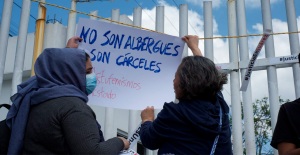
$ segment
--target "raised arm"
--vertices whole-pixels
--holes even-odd
[[[199,44],[199,39],[197,35],[187,35],[183,37],[182,36],[182,40],[186,42],[188,47],[190,48],[194,56],[203,56],[201,52],[201,51],[198,46]]]

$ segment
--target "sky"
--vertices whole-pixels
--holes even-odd
[[[106,18],[111,16],[112,9],[120,9],[120,14],[124,14],[132,18],[134,8],[138,7],[142,7],[142,27],[154,30],[155,24],[155,6],[160,5],[165,6],[165,33],[170,35],[179,36],[179,5],[184,4],[188,4],[189,16],[188,18],[189,26],[188,34],[198,35],[200,38],[204,38],[203,5],[203,0],[101,0],[103,1],[81,2],[77,2],[77,10],[79,11],[88,13],[92,11],[98,10],[98,16]],[[260,34],[263,32],[260,0],[245,0],[247,30],[248,34]],[[213,28],[214,36],[228,36],[227,9],[227,0],[212,0],[213,10],[213,19],[214,23]],[[284,69],[277,69],[278,87],[279,96],[283,99],[295,100],[295,95],[293,81],[292,68],[286,68]],[[288,32],[285,5],[285,0],[270,0],[271,5],[273,32]],[[253,102],[257,99],[261,99],[268,96],[267,74],[266,71],[256,71],[251,74],[252,82],[251,86],[252,90],[252,98]],[[228,39],[214,39],[214,61],[216,64],[229,62],[229,58]],[[276,57],[281,56],[286,56],[291,55],[289,43],[288,35],[276,35],[274,38],[275,53]],[[67,25],[68,19],[68,11],[52,6],[46,5],[47,11],[46,18],[50,21],[54,19],[61,21],[63,25]],[[10,34],[17,35],[18,31],[22,4],[22,0],[14,0],[10,30]],[[31,2],[30,20],[28,30],[29,34],[30,33],[35,31],[35,18],[37,18],[37,13],[38,2]],[[249,57],[251,57],[261,37],[248,37]],[[45,2],[68,8],[71,8],[71,0],[47,0]],[[299,32],[300,22],[300,0],[294,0],[297,18],[298,30]],[[230,84],[225,85],[223,93],[227,101],[230,105]],[[4,1],[0,0],[0,18],[2,18],[3,5]],[[263,48],[258,58],[265,58],[264,48]],[[204,52],[204,45],[203,41],[200,41],[200,49]],[[90,18],[85,15],[77,14],[77,18]]]

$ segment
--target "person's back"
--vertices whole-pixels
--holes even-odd
[[[77,97],[61,97],[59,98],[50,100],[32,107],[29,117],[24,138],[24,146],[23,153],[26,154],[84,154],[96,154],[100,153],[104,154],[111,153],[110,150],[115,150],[116,154],[123,146],[122,142],[118,138],[109,140],[108,142],[98,143],[104,139],[101,132],[98,128],[95,116],[91,108],[87,104]]]
[[[170,103],[165,103],[163,110],[159,113],[157,117],[153,122],[143,122],[141,129],[141,139],[144,146],[151,149],[159,149],[158,154],[210,154],[216,137],[219,136],[215,151],[215,154],[230,155],[232,154],[231,134],[228,116],[229,109],[225,101],[220,97],[216,97],[218,98],[215,103],[203,100],[181,101],[176,104],[172,102]],[[219,133],[220,111],[220,105],[222,109],[222,128]]]

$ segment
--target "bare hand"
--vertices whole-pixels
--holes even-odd
[[[127,150],[128,149],[130,144],[128,140],[122,137],[117,137],[119,138],[123,141],[124,145],[124,146],[123,150]]]
[[[197,35],[187,35],[183,37],[182,36],[182,40],[186,42],[188,47],[190,48],[194,56],[202,56],[202,54],[198,46],[199,44],[199,39]]]
[[[152,105],[151,107],[147,106],[147,109],[146,107],[143,111],[142,109],[141,115],[142,123],[146,122],[147,121],[153,121],[154,119],[154,108]]]
[[[78,42],[81,42],[82,40],[83,39],[77,36],[73,36],[75,37],[70,38],[67,43],[66,47],[69,48],[78,48]]]

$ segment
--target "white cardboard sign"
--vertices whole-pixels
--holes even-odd
[[[159,33],[142,30],[135,28],[100,21],[80,18],[78,23],[76,35],[84,39],[79,43],[79,48],[86,50],[91,59],[97,79],[97,86],[93,93],[89,95],[89,104],[124,109],[143,109],[147,106],[153,106],[156,108],[162,108],[164,102],[169,102],[174,100],[175,96],[173,88],[173,81],[176,70],[181,61],[184,44],[181,38]]]

